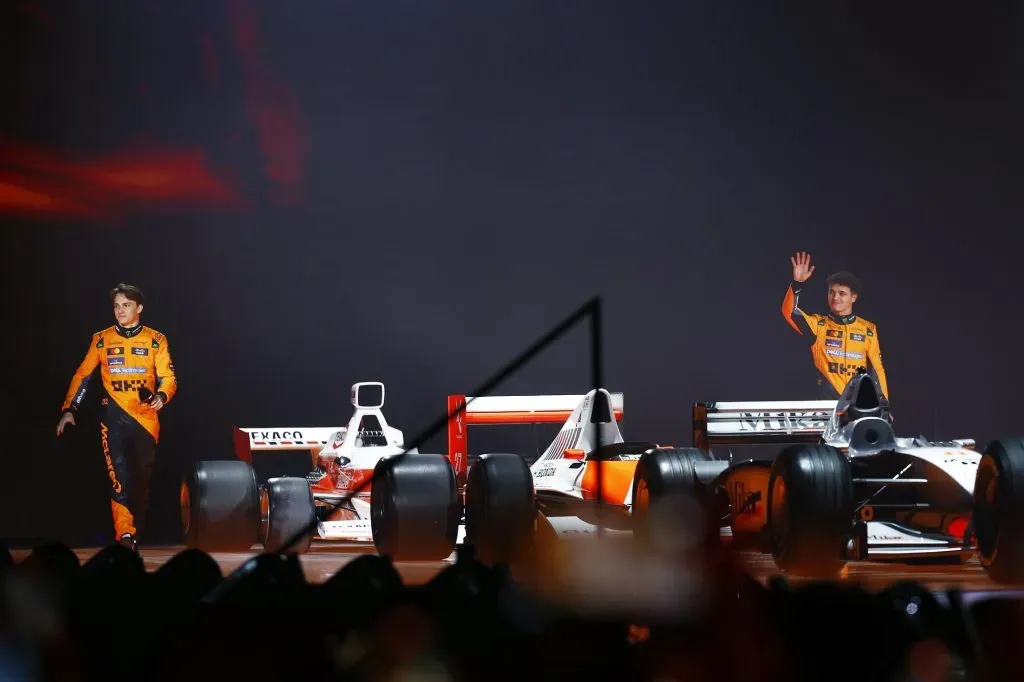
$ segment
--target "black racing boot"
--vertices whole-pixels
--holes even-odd
[[[121,545],[129,549],[139,555],[138,545],[136,540],[134,536],[128,533],[124,533],[118,541],[120,545]]]

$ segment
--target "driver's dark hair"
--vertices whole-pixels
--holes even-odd
[[[130,300],[135,302],[140,305],[144,305],[145,299],[143,292],[139,287],[122,282],[116,285],[110,292],[110,299],[112,303],[118,294],[122,294]]]
[[[840,271],[829,276],[826,281],[827,288],[830,288],[834,285],[846,286],[850,288],[851,292],[855,294],[859,294],[860,286],[860,282],[858,278],[848,271]]]

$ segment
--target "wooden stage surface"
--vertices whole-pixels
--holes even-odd
[[[992,582],[974,558],[964,564],[946,565],[911,565],[894,563],[860,562],[849,564],[845,579],[860,583],[869,589],[882,589],[900,580],[914,580],[933,590],[959,588],[966,591],[984,591],[1008,589]],[[300,557],[308,582],[323,583],[350,561],[362,554],[374,552],[373,546],[322,542],[315,542],[311,551]],[[397,562],[396,567],[406,584],[419,584],[428,581],[445,566],[447,562]],[[739,555],[743,563],[755,578],[764,581],[779,573],[769,555],[744,552]],[[148,570],[155,570],[184,548],[181,546],[142,547],[141,554]],[[261,551],[259,546],[254,546],[250,553],[216,553],[212,554],[225,576]],[[81,561],[85,561],[98,552],[99,548],[75,549]],[[11,550],[15,561],[19,561],[29,554],[29,549]]]

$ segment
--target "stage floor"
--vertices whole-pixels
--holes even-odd
[[[943,590],[956,587],[966,591],[985,591],[1010,589],[992,582],[975,558],[966,563],[958,565],[911,565],[894,563],[860,562],[849,564],[845,579],[859,583],[870,589],[877,590],[902,580],[914,580],[933,590]],[[308,582],[323,583],[346,564],[362,554],[375,552],[372,547],[343,543],[316,542],[310,552],[300,557]],[[445,566],[447,562],[400,562],[395,565],[406,584],[419,584],[428,581]],[[764,581],[779,573],[770,556],[742,551],[738,557],[755,578]],[[148,571],[155,570],[184,548],[181,546],[144,547],[141,553]],[[260,552],[260,547],[255,545],[249,553],[216,553],[212,555],[226,575]],[[100,548],[86,548],[75,550],[81,561],[88,561]],[[29,554],[30,549],[12,550],[15,561],[19,561]]]

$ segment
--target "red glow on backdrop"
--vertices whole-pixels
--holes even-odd
[[[0,158],[8,171],[0,176],[0,211],[24,216],[60,214],[65,217],[117,219],[125,210],[140,204],[168,204],[237,209],[244,207],[243,199],[209,169],[201,151],[163,150],[121,152],[92,160],[68,160],[48,151],[24,146],[0,146]]]
[[[98,158],[85,159],[71,150],[51,150],[31,145],[0,145],[0,214],[97,220],[120,220],[127,210],[148,207],[203,208],[239,210],[249,205],[236,189],[239,185],[227,182],[225,169],[212,170],[204,148],[172,146],[142,149],[122,145]],[[303,175],[304,138],[300,131],[300,107],[292,90],[276,78],[262,55],[256,3],[245,0],[226,0],[232,48],[240,61],[243,92],[242,108],[247,122],[255,129],[256,143],[264,159],[263,170],[271,185],[270,201],[280,204],[298,203]],[[219,59],[210,34],[197,35],[194,44],[201,57],[197,78],[218,89],[227,77],[223,60]],[[38,21],[49,18],[33,0],[21,7]],[[240,174],[238,168],[230,170],[230,177]]]
[[[40,186],[31,186],[19,178],[0,175],[0,211],[17,214],[58,214],[85,215],[89,214],[88,207],[65,196],[61,196],[50,189]]]
[[[256,128],[260,147],[267,160],[265,171],[275,186],[275,200],[284,204],[296,203],[299,199],[298,191],[302,180],[302,158],[304,151],[304,141],[300,134],[298,104],[292,90],[274,78],[269,67],[259,57],[258,15],[250,0],[228,0],[236,49],[242,60],[245,83],[245,105],[246,115]]]

